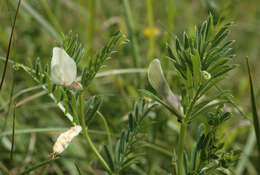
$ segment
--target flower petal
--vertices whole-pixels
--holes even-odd
[[[163,73],[160,62],[158,59],[154,59],[150,64],[148,70],[148,79],[151,85],[157,92],[158,93],[170,103],[173,107],[178,108],[179,101],[178,98],[174,95],[169,86],[163,74]]]
[[[77,67],[75,61],[66,53],[64,49],[56,47],[54,48],[53,49],[53,54],[51,64],[51,79],[53,83],[60,85],[68,86],[72,84],[76,79],[77,71]]]

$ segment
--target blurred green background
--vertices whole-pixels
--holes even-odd
[[[229,89],[245,113],[250,115],[250,110],[248,81],[244,57],[248,56],[252,66],[254,82],[256,89],[256,97],[260,95],[260,83],[258,75],[260,72],[257,68],[259,64],[260,52],[259,42],[260,36],[260,0],[162,0],[158,1],[146,0],[41,0],[23,0],[17,21],[12,49],[10,57],[14,61],[30,66],[38,57],[44,62],[49,62],[52,55],[52,49],[61,39],[60,32],[67,33],[71,31],[78,34],[87,52],[85,60],[102,47],[107,39],[115,32],[120,30],[128,37],[129,41],[113,58],[106,62],[106,67],[101,71],[108,71],[114,69],[147,68],[151,58],[162,58],[164,69],[168,71],[167,78],[172,84],[175,78],[170,75],[171,67],[164,58],[166,54],[165,45],[167,41],[174,48],[174,36],[181,36],[183,31],[189,32],[193,30],[195,25],[205,20],[210,12],[222,20],[234,22],[229,38],[236,41],[233,52],[236,56],[234,62],[240,66],[232,71],[227,78],[221,83],[225,89]],[[14,174],[36,162],[46,159],[52,150],[52,146],[59,132],[71,126],[63,114],[49,98],[43,94],[40,88],[23,70],[15,70],[9,64],[6,80],[0,96],[0,174],[5,174],[5,168]],[[146,74],[142,72],[108,76],[94,79],[89,89],[89,95],[103,96],[104,102],[100,110],[108,120],[112,132],[116,138],[121,129],[126,125],[125,117],[132,108],[133,101],[138,99],[137,89],[142,88],[149,88]],[[99,170],[99,164],[83,139],[77,138],[77,142],[73,142],[60,160],[45,168],[47,174],[77,174],[74,164],[74,161],[78,162],[81,168],[91,174],[102,174]],[[171,150],[174,148],[177,135],[176,123],[165,110],[158,109],[146,124],[147,139],[157,143]],[[243,150],[246,145],[251,126],[249,121],[232,108],[227,108],[234,114],[232,119],[224,126],[222,133],[227,143],[227,150],[231,147]],[[18,0],[0,0],[0,57],[6,56],[12,23]],[[127,174],[142,174],[142,171],[152,174],[168,174],[171,159],[148,149],[146,157],[139,166],[131,169]],[[10,143],[10,134],[12,123],[12,113],[7,105],[11,95],[15,97],[15,103],[19,104],[16,110],[16,129],[21,132],[15,139],[15,151],[13,161],[9,161]],[[96,119],[89,129],[95,130],[90,134],[101,150],[106,141],[105,136],[96,131],[105,131],[101,119]],[[246,169],[243,174],[255,175],[258,163],[254,157],[256,150],[252,149],[252,153],[245,165]],[[193,144],[194,132],[197,125],[194,125],[190,133],[187,147]],[[2,74],[4,62],[1,60],[0,69]],[[13,82],[14,86],[13,94],[11,94]],[[260,99],[256,98],[258,104],[260,104]],[[154,35],[150,35],[154,30]],[[80,63],[84,65],[84,60]],[[125,2],[129,3],[127,7]]]

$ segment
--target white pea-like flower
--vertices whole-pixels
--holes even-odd
[[[168,101],[173,107],[178,108],[179,104],[179,102],[178,98],[171,90],[164,76],[159,59],[154,59],[150,64],[148,70],[148,79],[151,85],[157,92],[158,93]]]
[[[55,143],[53,147],[53,153],[51,155],[55,156],[61,154],[69,145],[73,139],[75,137],[80,133],[82,129],[80,125],[75,125],[77,126],[72,127],[67,131],[61,134],[60,134]]]
[[[65,86],[69,86],[76,80],[77,72],[77,67],[75,61],[68,55],[64,49],[56,47],[54,47],[53,50],[53,54],[51,62],[51,79],[54,84]]]

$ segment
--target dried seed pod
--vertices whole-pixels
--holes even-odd
[[[77,136],[81,131],[82,129],[80,125],[75,125],[77,126],[72,127],[67,131],[61,134],[60,135],[55,143],[53,147],[53,153],[50,155],[55,156],[56,156],[62,153],[68,146],[71,142],[73,138]]]

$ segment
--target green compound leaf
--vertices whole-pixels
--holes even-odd
[[[87,88],[90,83],[94,78],[97,73],[102,67],[103,66],[105,61],[111,57],[111,56],[120,45],[124,43],[125,39],[123,34],[120,32],[118,32],[112,36],[101,50],[99,50],[91,59],[89,56],[87,63],[87,65],[82,74],[82,77],[81,82],[84,88]]]
[[[104,145],[104,152],[107,158],[107,160],[109,167],[113,172],[115,169],[114,163],[110,152],[107,146],[108,145]]]
[[[194,86],[195,90],[197,90],[199,86],[201,78],[201,65],[199,53],[196,51],[195,50],[195,55],[192,55],[192,59],[193,71],[193,78]]]

